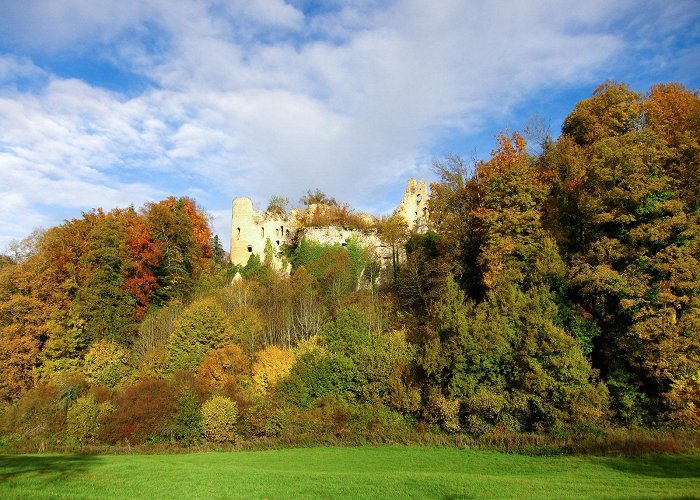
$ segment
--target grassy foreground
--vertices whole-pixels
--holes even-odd
[[[110,455],[106,456],[38,455],[0,456],[0,498],[287,498],[291,497],[312,498],[342,497],[347,498],[525,498],[700,498],[700,455],[671,455],[643,458],[626,458],[575,456],[538,457],[486,451],[443,448],[362,447],[358,448],[322,448],[235,452],[213,452],[177,455]]]

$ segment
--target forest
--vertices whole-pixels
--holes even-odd
[[[453,155],[434,162],[437,179],[431,186],[429,231],[413,234],[395,217],[381,218],[374,228],[397,254],[382,272],[375,256],[352,239],[343,247],[303,240],[284,249],[292,273],[279,273],[267,262],[252,258],[244,268],[231,265],[205,214],[193,199],[172,197],[137,208],[91,211],[50,229],[33,233],[0,258],[0,452],[63,450],[94,446],[230,446],[267,442],[290,446],[333,442],[399,442],[448,436],[475,439],[509,435],[568,436],[599,435],[612,429],[693,432],[700,429],[700,96],[679,83],[658,84],[642,95],[619,83],[605,82],[570,112],[557,139],[535,130],[498,133],[490,160],[471,162]],[[331,222],[351,226],[358,216],[343,205]]]

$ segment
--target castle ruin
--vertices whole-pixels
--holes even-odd
[[[304,238],[324,244],[344,245],[352,236],[356,237],[363,246],[374,250],[383,263],[391,259],[391,249],[383,243],[375,231],[364,231],[337,226],[323,227],[306,227],[301,223],[306,211],[318,209],[314,205],[305,210],[291,209],[286,217],[265,210],[254,211],[252,199],[244,196],[233,199],[232,207],[232,227],[230,253],[230,259],[233,264],[245,266],[251,256],[256,255],[262,263],[265,259],[266,250],[272,253],[272,264],[281,271],[284,265],[281,256],[281,245],[292,245]],[[429,216],[428,207],[429,195],[427,186],[424,180],[418,182],[412,178],[408,182],[403,200],[394,214],[403,217],[409,230],[421,232],[426,231]],[[365,214],[364,218],[374,219]]]

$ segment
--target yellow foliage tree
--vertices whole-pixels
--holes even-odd
[[[236,403],[227,397],[221,396],[214,396],[205,402],[202,407],[202,418],[204,429],[204,434],[208,441],[217,443],[232,442],[235,440],[235,428],[238,417],[238,409]]]
[[[103,385],[114,387],[126,374],[127,369],[126,362],[127,352],[114,342],[103,339],[95,342],[88,351],[85,356],[84,365],[84,372],[87,379],[90,383]]]
[[[253,381],[256,389],[261,392],[264,393],[273,388],[282,380],[287,377],[291,370],[295,360],[294,353],[290,350],[280,348],[276,346],[269,346],[257,353],[256,360],[252,367]]]

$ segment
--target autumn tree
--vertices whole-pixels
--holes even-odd
[[[569,207],[561,224],[569,234],[571,261],[569,275],[574,298],[592,315],[602,332],[592,356],[608,381],[619,420],[629,422],[641,419],[650,422],[669,417],[697,425],[694,419],[687,420],[691,408],[697,407],[695,374],[700,366],[697,335],[693,329],[698,285],[698,215],[696,210],[697,180],[692,174],[697,170],[698,97],[677,85],[657,85],[646,99],[619,84],[608,84],[596,90],[592,98],[581,102],[565,122],[564,134],[544,160],[564,188],[559,204]]]
[[[286,377],[290,372],[295,360],[293,352],[287,349],[282,349],[276,346],[269,346],[258,352],[252,367],[252,379],[255,386],[258,391],[263,394],[276,387],[278,383]]]

